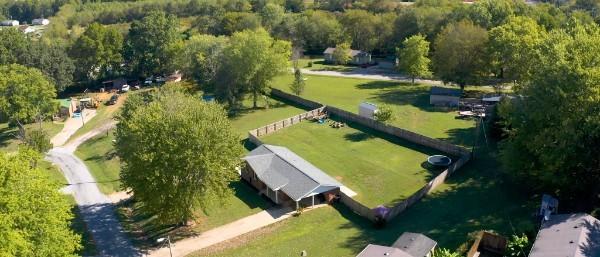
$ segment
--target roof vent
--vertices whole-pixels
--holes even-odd
[[[387,252],[383,254],[385,255],[383,256],[389,256],[391,254]]]
[[[576,229],[579,227],[577,225],[573,227]]]
[[[575,242],[571,240],[571,241],[568,242],[571,244],[573,244]]]

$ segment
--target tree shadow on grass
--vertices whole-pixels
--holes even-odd
[[[455,249],[465,242],[469,233],[483,229],[495,230],[505,235],[509,235],[516,232],[527,232],[535,229],[533,215],[536,201],[518,189],[497,173],[498,165],[488,157],[473,160],[447,181],[446,190],[438,190],[425,197],[421,201],[410,207],[381,229],[376,229],[357,219],[365,219],[347,211],[340,211],[349,221],[339,229],[354,227],[359,229],[360,233],[344,242],[340,247],[349,248],[357,253],[369,243],[389,246],[405,231],[422,233],[437,241],[441,247]]]
[[[346,140],[354,142],[359,142],[364,141],[369,139],[374,138],[374,136],[360,131],[352,133],[348,134],[345,134],[344,137]]]
[[[448,136],[447,138],[439,138],[439,139],[455,145],[459,145],[465,147],[472,147],[475,142],[476,127],[472,127],[468,128],[458,128],[450,129],[446,132]],[[485,138],[482,137],[481,140],[484,141],[479,143],[485,143]]]
[[[406,83],[391,81],[371,81],[369,82],[363,83],[356,85],[356,88],[361,89],[389,89],[401,87],[401,86],[406,85]]]
[[[0,128],[0,147],[4,147],[8,145],[10,140],[15,139],[16,139],[16,132],[14,128],[8,127],[3,127],[5,128]]]

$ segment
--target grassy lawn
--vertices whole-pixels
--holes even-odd
[[[372,208],[382,204],[391,205],[404,199],[414,193],[438,173],[435,169],[427,169],[426,160],[429,155],[440,153],[396,138],[389,138],[381,134],[353,124],[340,129],[332,128],[326,124],[319,124],[315,122],[306,121],[296,125],[282,130],[262,138],[263,142],[270,144],[286,146],[354,191],[358,194],[355,199]]]
[[[229,185],[235,193],[224,199],[223,205],[213,207],[205,212],[199,210],[196,214],[198,218],[195,225],[187,227],[177,227],[170,225],[162,225],[157,222],[155,216],[144,212],[140,210],[140,204],[129,201],[119,204],[119,215],[126,231],[131,234],[135,244],[142,248],[146,248],[155,245],[155,239],[169,235],[173,241],[196,235],[211,229],[234,221],[259,212],[272,206],[272,203],[266,199],[258,195],[257,191],[249,185],[242,181],[234,181]]]
[[[393,125],[431,137],[443,139],[455,144],[469,146],[473,145],[474,121],[455,119],[456,111],[445,108],[436,107],[429,105],[429,86],[423,85],[412,86],[411,84],[397,82],[321,76],[312,76],[306,75],[306,87],[302,97],[357,113],[359,104],[366,101],[378,104],[389,104],[394,111],[395,119],[392,123]],[[277,78],[273,84],[273,87],[289,92],[288,86],[293,80],[293,75],[285,75]]]
[[[258,102],[258,108],[252,108],[252,102],[248,99],[242,103],[244,107],[235,114],[230,117],[233,128],[239,133],[241,138],[246,138],[249,130],[257,128],[305,112],[306,110],[293,106],[271,98],[268,98],[268,108],[266,108],[267,105],[264,99]]]
[[[382,229],[377,229],[367,220],[354,214],[342,205],[338,205],[334,208],[327,207],[308,212],[302,215],[264,229],[195,253],[189,256],[299,256],[302,250],[306,250],[309,256],[355,256],[369,243],[384,245],[390,245],[405,231],[424,233],[438,242],[440,247],[456,249],[467,240],[469,233],[483,229],[494,230],[507,235],[517,232],[535,231],[530,214],[535,211],[537,199],[525,199],[516,187],[505,180],[501,175],[493,153],[480,153],[477,159],[467,165],[446,183],[420,202],[410,208]]]
[[[120,190],[119,174],[120,170],[120,162],[114,150],[112,141],[114,140],[114,136],[112,132],[109,132],[108,135],[103,133],[96,136],[85,142],[79,146],[75,153],[87,166],[94,177],[101,192],[108,194],[113,193]]]
[[[0,150],[7,152],[17,151],[18,147],[21,142],[15,137],[18,132],[18,127],[9,127],[8,123],[0,123]],[[62,122],[44,121],[41,126],[43,130],[47,133],[49,138],[51,138],[62,130],[63,126]],[[39,123],[26,124],[25,127],[26,131],[34,130],[41,128]]]
[[[58,167],[54,165],[50,162],[43,159],[38,162],[38,167],[44,171],[48,174],[50,179],[56,181],[60,186],[60,187],[64,186],[68,184],[68,182]]]

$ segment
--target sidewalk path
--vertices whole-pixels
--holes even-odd
[[[115,209],[110,199],[105,195],[100,192],[93,177],[83,162],[77,157],[73,153],[78,146],[86,140],[104,132],[115,124],[113,123],[108,123],[85,134],[62,147],[56,147],[50,150],[46,158],[59,166],[70,185],[64,190],[72,193],[95,243],[99,256],[122,257],[141,256],[141,254],[135,249],[122,228],[116,216]]]
[[[225,241],[272,224],[291,217],[294,212],[290,207],[275,207],[255,214],[205,232],[200,235],[175,242],[172,246],[173,257],[182,257],[205,248]],[[150,252],[149,257],[170,257],[169,248],[165,247]],[[324,206],[328,206],[325,203],[306,210],[307,211]]]
[[[334,71],[316,71],[305,69],[301,69],[302,74],[314,75],[318,75],[340,77],[354,78],[365,79],[378,80],[393,81],[397,81],[411,83],[412,79],[408,77],[397,74],[384,71],[380,69],[364,68],[358,68],[351,71],[346,72]],[[427,84],[432,85],[444,85],[441,81],[434,80],[420,79],[415,79],[415,83]]]
[[[83,114],[84,119],[82,123],[82,117],[74,118],[70,117],[65,121],[63,129],[56,135],[51,139],[51,143],[55,146],[60,146],[67,142],[67,141],[77,130],[83,126],[83,122],[87,123],[90,120],[96,115],[96,110],[90,109],[84,109]]]

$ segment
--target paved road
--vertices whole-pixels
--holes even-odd
[[[93,177],[83,162],[73,154],[74,150],[82,143],[86,140],[98,134],[102,133],[115,124],[108,124],[87,133],[70,143],[62,147],[56,147],[50,150],[46,158],[60,167],[69,184],[65,191],[72,193],[81,212],[84,220],[96,244],[99,256],[121,257],[141,256],[138,250],[136,250],[124,232],[116,216],[115,209],[109,198],[100,192]]]
[[[332,76],[339,77],[358,78],[362,79],[383,80],[389,81],[412,82],[412,80],[408,77],[404,76],[394,73],[387,72],[380,69],[368,68],[367,69],[361,68],[357,68],[353,70],[345,72],[335,71],[317,71],[305,69],[301,69],[303,74],[315,75]],[[417,83],[433,85],[444,85],[441,81],[434,80],[420,79],[415,79],[416,84]]]

